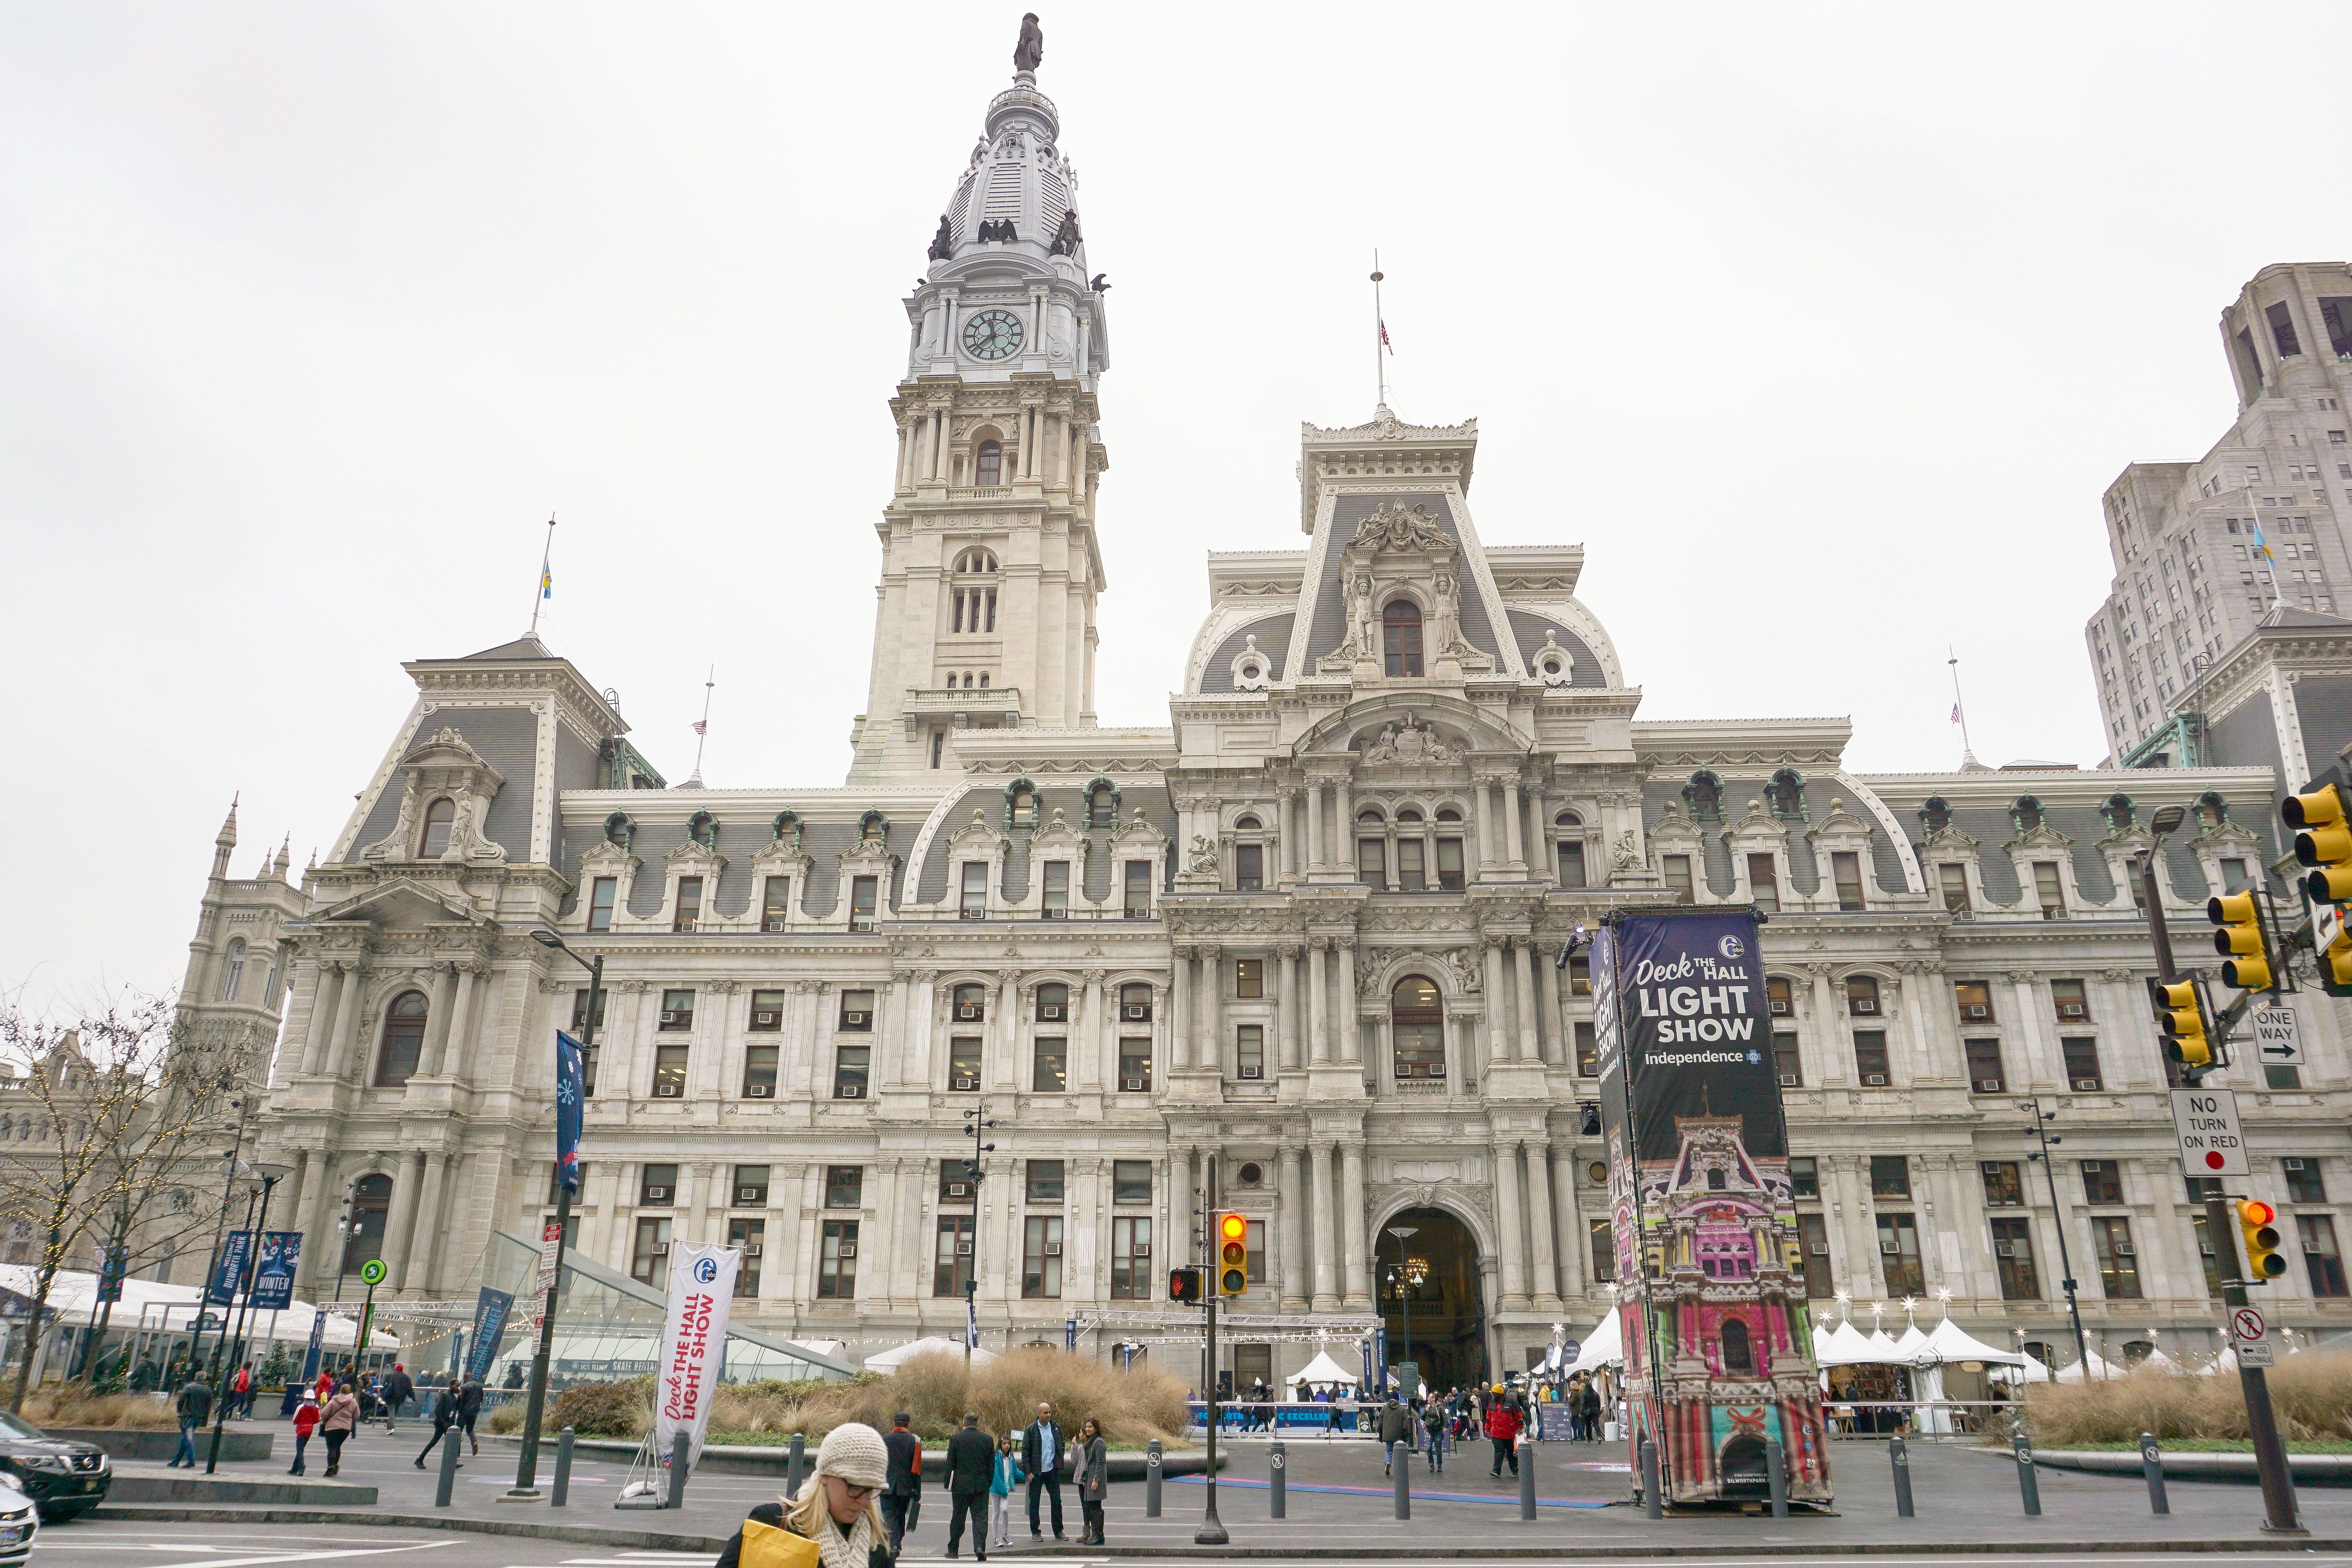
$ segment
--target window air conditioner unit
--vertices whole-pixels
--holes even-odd
[[[2209,1258],[2215,1256],[2215,1249],[2210,1242],[2200,1242],[2200,1255]]]
[[[1788,1014],[1790,1010],[1790,1005],[1788,1001],[1780,999],[1772,999],[1769,1005],[1769,1011],[1772,1015],[1780,1016]]]
[[[763,1256],[763,1244],[757,1241],[745,1242],[741,1249],[746,1258],[755,1258]]]
[[[2014,1256],[2014,1243],[2004,1240],[1994,1242],[1994,1252],[1997,1257],[2010,1258]]]
[[[1894,1241],[1888,1240],[1880,1242],[1880,1249],[1883,1255],[1895,1256],[1899,1255],[1899,1244]]]
[[[656,1258],[667,1256],[670,1250],[670,1245],[666,1242],[654,1244],[649,1250],[648,1256]]]
[[[786,928],[786,922],[781,920],[771,920],[763,921],[762,928],[762,932],[771,933],[782,932]]]
[[[758,1011],[752,1015],[752,1026],[757,1028],[772,1028],[778,1026],[779,1014],[773,1011]]]
[[[662,1083],[655,1086],[656,1098],[676,1098],[681,1095],[681,1086],[674,1083]]]
[[[2083,1003],[2070,1002],[2058,1005],[2058,1016],[2061,1019],[2076,1020],[2084,1019],[2087,1016],[2087,1005]]]
[[[2305,1160],[2300,1157],[2286,1157],[2282,1160],[2283,1169],[2289,1171],[2299,1171],[2305,1169]]]
[[[980,921],[986,919],[986,911],[984,908],[967,908],[961,910],[961,918],[969,921]]]
[[[1048,1004],[1040,1005],[1038,1012],[1040,1021],[1058,1021],[1064,1019],[1066,1009],[1063,1005]]]
[[[1878,1003],[1874,999],[1855,999],[1851,1002],[1851,1012],[1856,1016],[1874,1016],[1878,1011]]]
[[[843,1014],[843,1026],[850,1028],[863,1028],[870,1026],[870,1013],[863,1011],[850,1011]]]
[[[953,1079],[953,1088],[960,1091],[970,1091],[975,1088],[975,1080],[969,1077],[961,1077]]]
[[[865,1097],[866,1085],[843,1085],[836,1088],[836,1097],[843,1099],[856,1099]]]
[[[1042,910],[1042,918],[1047,920],[1067,920],[1068,914],[1066,908],[1047,908]]]
[[[1124,1008],[1124,1016],[1129,1020],[1140,1021],[1148,1018],[1150,1009],[1148,1005],[1130,1005]]]
[[[1409,1062],[1397,1064],[1395,1071],[1398,1079],[1409,1079],[1414,1076],[1414,1065]]]
[[[1426,1076],[1433,1078],[1443,1078],[1446,1076],[1446,1064],[1442,1061],[1435,1061],[1427,1065]]]
[[[678,1012],[671,1010],[665,1010],[660,1013],[659,1023],[665,1026],[675,1025],[682,1016]]]
[[[739,1187],[736,1202],[740,1205],[756,1205],[765,1202],[765,1194],[763,1190],[756,1187]]]
[[[954,1245],[954,1255],[958,1257],[969,1257],[972,1255],[973,1244],[971,1240],[965,1238],[957,1240]]]
[[[1239,1070],[1239,1076],[1244,1079],[1256,1079],[1260,1078],[1262,1070],[1259,1067],[1250,1066],[1244,1066]]]
[[[837,1257],[844,1259],[854,1258],[856,1255],[857,1243],[853,1240],[844,1240],[838,1243]]]
[[[1817,1240],[1809,1244],[1808,1250],[1811,1255],[1826,1257],[1830,1253],[1829,1244],[1825,1241]]]
[[[772,1086],[761,1084],[746,1085],[745,1092],[746,1098],[772,1098],[774,1091]]]
[[[2116,1254],[2119,1257],[2130,1257],[2136,1255],[2136,1246],[2132,1241],[2121,1240],[2115,1244]]]
[[[1977,1080],[1977,1090],[1981,1093],[1997,1093],[2002,1091],[2003,1080],[2000,1079],[1985,1079]]]
[[[1134,1092],[1143,1091],[1146,1088],[1146,1080],[1139,1078],[1124,1079],[1124,1088],[1126,1091]]]
[[[1778,1075],[1780,1087],[1799,1087],[1801,1083],[1801,1074],[1785,1072]]]
[[[854,933],[871,932],[874,929],[874,921],[870,918],[853,918],[849,923],[849,931]]]
[[[1864,1076],[1863,1082],[1867,1086],[1885,1086],[1888,1080],[1886,1074],[1868,1074]]]
[[[1044,1256],[1050,1258],[1059,1258],[1062,1254],[1062,1243],[1052,1241],[1044,1242]]]
[[[982,1004],[959,1004],[954,1008],[954,1016],[957,1021],[982,1021],[983,1014]]]
[[[1977,1005],[1962,1008],[1963,1017],[1973,1020],[1984,1020],[1990,1018],[1990,1005]]]
[[[2074,1089],[2078,1091],[2097,1091],[2102,1084],[2097,1079],[2077,1079],[2071,1081]]]
[[[671,1195],[671,1189],[667,1186],[647,1186],[643,1191],[643,1201],[647,1204],[664,1204],[669,1202]]]
[[[690,933],[697,931],[698,922],[696,919],[690,918],[678,920],[675,928],[677,931],[683,933]]]

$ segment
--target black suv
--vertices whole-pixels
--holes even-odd
[[[104,1500],[113,1476],[107,1452],[94,1444],[51,1437],[18,1416],[0,1409],[0,1472],[34,1501],[44,1523],[68,1520],[96,1507]]]

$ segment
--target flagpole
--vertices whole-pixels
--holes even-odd
[[[1375,342],[1376,381],[1378,387],[1377,404],[1385,406],[1385,368],[1383,352],[1385,331],[1381,302],[1381,285],[1384,275],[1381,269],[1377,249],[1375,249],[1373,269],[1369,277],[1374,285],[1376,325]]]
[[[697,757],[692,777],[697,781],[700,780],[704,749],[707,744],[707,727],[711,700],[711,693],[715,681],[715,664],[709,669],[706,681],[706,699],[701,721],[695,726],[698,736]]]
[[[542,603],[551,593],[551,574],[552,533],[557,523],[554,516],[551,515],[543,554],[541,574],[535,586],[532,609],[528,635],[534,636]]]
[[[1963,731],[1964,759],[1971,759],[1973,754],[1958,673],[1958,661],[1956,652],[1951,645],[1948,645],[1948,665],[1950,669],[1955,696],[1955,715]]]

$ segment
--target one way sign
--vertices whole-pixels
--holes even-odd
[[[2185,1174],[2194,1177],[2248,1176],[2249,1171],[2234,1094],[2231,1090],[2204,1088],[2175,1089],[2170,1095]]]
[[[2292,1005],[2283,1004],[2254,1011],[2251,1016],[2257,1045],[2259,1060],[2264,1065],[2282,1066],[2299,1066],[2303,1060],[2297,1016]]]

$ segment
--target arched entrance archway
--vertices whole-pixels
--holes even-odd
[[[1433,1391],[1486,1383],[1489,1376],[1478,1247],[1468,1226],[1451,1213],[1433,1206],[1404,1209],[1387,1219],[1377,1236],[1381,1309],[1386,1324],[1391,1365],[1410,1359],[1419,1364],[1422,1380]],[[1387,1233],[1391,1226],[1410,1226],[1415,1232],[1402,1244],[1403,1280],[1400,1281],[1399,1239]],[[1410,1347],[1405,1336],[1410,1315]]]

